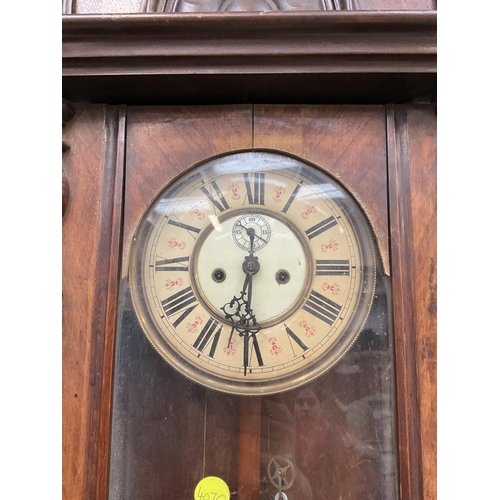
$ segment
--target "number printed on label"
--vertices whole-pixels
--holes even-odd
[[[195,489],[194,496],[195,500],[229,500],[230,496],[230,492],[228,486],[222,479],[217,477],[210,476],[201,480],[197,485]]]
[[[198,498],[201,500],[228,500],[227,496],[223,493],[221,494],[218,492],[209,491],[211,492],[205,492],[201,487],[198,492]]]

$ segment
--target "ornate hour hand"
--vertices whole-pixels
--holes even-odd
[[[244,351],[243,355],[244,375],[246,374],[249,359],[248,348],[249,338],[253,336],[254,344],[256,340],[255,335],[259,332],[261,328],[257,321],[251,306],[252,294],[252,278],[260,269],[258,258],[253,255],[254,249],[255,231],[251,228],[244,228],[250,240],[250,255],[245,257],[242,265],[242,269],[246,275],[242,290],[239,297],[233,296],[233,299],[221,308],[225,314],[226,319],[230,319],[232,323],[232,328],[228,343],[228,348],[235,330],[238,332],[239,336],[244,337]]]

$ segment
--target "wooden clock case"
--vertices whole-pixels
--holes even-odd
[[[436,11],[390,12],[353,12],[201,14],[67,15],[63,17],[63,96],[63,166],[65,182],[63,236],[63,498],[107,498],[117,303],[120,280],[124,278],[133,229],[148,202],[162,185],[202,159],[231,151],[257,148],[278,150],[309,160],[336,175],[358,196],[371,220],[386,275],[390,276],[396,381],[400,498],[408,499],[436,498],[436,369],[436,111],[435,107]],[[154,147],[156,134],[171,147],[168,168],[161,172],[151,160],[151,171],[138,170],[148,139]],[[337,164],[323,144],[333,133],[343,141],[344,161]],[[372,171],[360,170],[359,165],[370,163],[378,166]],[[302,132],[297,136],[291,124]]]

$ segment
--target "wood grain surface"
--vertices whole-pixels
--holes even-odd
[[[107,288],[108,294],[106,306],[105,336],[97,352],[99,361],[102,365],[102,391],[99,406],[94,409],[99,415],[99,430],[97,452],[96,498],[101,499],[107,498],[110,442],[110,430],[112,407],[114,365],[119,281],[119,273],[121,261],[121,246],[123,206],[124,202],[123,198],[125,159],[126,125],[126,106],[114,107],[108,106],[106,163],[109,169],[115,169],[115,179],[112,200],[112,223],[110,229],[109,270]]]
[[[390,105],[387,110],[389,188],[391,231],[391,256],[393,309],[397,386],[401,490],[405,499],[436,499],[436,257],[436,129],[435,110],[433,106],[410,107]]]
[[[104,367],[106,327],[113,331],[113,305],[116,301],[116,256],[120,254],[116,245],[119,232],[121,206],[121,189],[116,183],[120,184],[121,176],[116,174],[119,119],[118,109],[100,105],[77,105],[75,118],[64,129],[63,138],[71,144],[71,150],[65,154],[64,167],[71,186],[72,195],[63,222],[63,238],[62,255],[63,259],[62,288],[63,295],[62,380],[62,423],[63,445],[62,456],[63,478],[62,490],[64,500],[96,497],[100,431],[103,370],[111,366],[109,360]]]
[[[419,403],[417,373],[415,358],[416,338],[414,284],[415,279],[412,247],[411,206],[408,155],[408,136],[404,109],[389,105],[387,109],[387,137],[389,196],[391,229],[391,256],[394,342],[395,348],[396,385],[398,422],[400,489],[402,498],[410,500],[421,500],[422,496],[422,476]]]
[[[240,420],[238,450],[238,498],[242,500],[260,500],[261,470],[261,397],[244,397],[240,399]]]
[[[385,272],[389,275],[388,254],[388,220],[387,215],[385,113],[384,108],[379,106],[299,106],[255,105],[255,137],[254,144],[255,148],[271,148],[293,154],[313,163],[336,177],[355,197],[363,207],[373,227],[381,253]]]
[[[412,239],[413,262],[415,266],[416,354],[418,385],[420,405],[423,488],[423,497],[427,500],[435,500],[437,496],[436,465],[437,459],[437,351],[437,238],[437,192],[436,177],[437,151],[436,108],[432,106],[414,106],[406,106],[408,134],[408,145],[410,180],[411,215],[413,232]]]
[[[144,14],[109,16],[64,16],[63,21],[63,77],[73,76],[213,74],[219,73],[234,74],[356,73],[436,73],[436,12],[411,11],[399,12],[359,12],[346,11],[342,12],[288,12],[239,13],[236,17],[217,13],[195,14]]]
[[[125,197],[127,201],[124,216],[124,252],[122,276],[126,276],[128,268],[128,257],[133,234],[142,215],[151,202],[167,184],[187,169],[210,157],[237,150],[252,148],[252,107],[248,105],[236,106],[193,107],[179,106],[175,107],[129,108],[128,115],[127,159],[127,175]]]

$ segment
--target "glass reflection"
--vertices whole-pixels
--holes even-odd
[[[374,305],[363,331],[347,354],[323,376],[296,390],[260,398],[260,500],[273,500],[280,489],[275,469],[288,467],[282,481],[282,490],[288,500],[394,500],[398,499],[393,378],[392,337],[388,314],[388,279],[379,273]],[[143,335],[132,307],[128,287],[125,282],[121,291],[114,391],[109,499],[138,500],[192,498],[195,486],[202,477],[213,475],[223,478],[231,489],[231,500],[250,500],[242,493],[239,481],[242,457],[251,450],[240,450],[242,398],[206,389],[189,381],[169,367],[154,350]]]
[[[288,500],[310,499],[315,500],[394,500],[398,498],[395,428],[395,404],[393,388],[393,365],[390,326],[387,315],[387,279],[379,274],[375,304],[363,331],[349,352],[327,373],[309,384],[289,393],[263,398],[262,407],[261,474],[266,476],[261,489],[261,499],[274,499],[280,490],[274,468],[269,475],[269,464],[277,462],[282,464],[286,484],[282,484],[282,490]],[[289,484],[293,475],[293,484]]]

